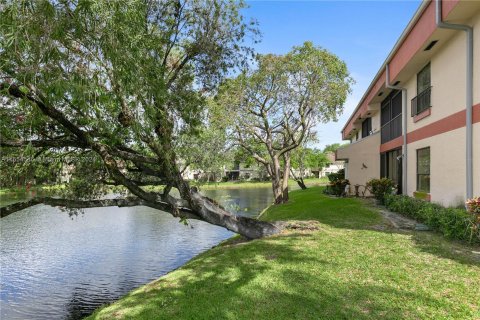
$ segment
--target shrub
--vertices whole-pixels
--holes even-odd
[[[382,204],[384,203],[384,197],[387,195],[393,194],[392,193],[395,187],[395,182],[390,179],[386,178],[382,178],[380,179],[371,179],[371,180],[367,182],[366,186],[371,192],[378,201]]]
[[[463,209],[453,208],[446,208],[439,205],[402,195],[386,195],[384,199],[385,205],[389,210],[400,213],[415,219],[442,233],[445,237],[472,242],[480,242],[480,231],[478,227],[475,223],[474,216]]]
[[[466,203],[467,208],[468,212],[472,213],[473,214],[480,214],[480,197],[474,197],[474,198],[467,200]]]
[[[338,196],[342,196],[345,192],[345,190],[346,186],[350,184],[348,179],[341,179],[339,180],[338,180],[331,182],[329,186],[331,189],[334,195]]]
[[[341,169],[336,173],[332,173],[328,175],[327,176],[329,180],[329,185],[324,189],[324,193],[338,196],[342,196],[344,194],[346,186],[350,184],[348,179],[345,179],[345,173],[343,169]]]
[[[255,177],[250,179],[250,181],[255,182],[265,182],[270,181],[270,177],[268,176],[264,176],[266,177]]]
[[[331,182],[337,181],[340,180],[344,180],[345,178],[345,171],[343,168],[336,173],[331,173],[327,175],[328,180]]]
[[[471,214],[473,222],[471,223],[472,234],[480,234],[480,197],[474,197],[474,198],[467,200],[466,203],[467,211]]]

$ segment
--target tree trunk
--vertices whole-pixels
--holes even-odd
[[[305,184],[303,179],[304,173],[305,167],[304,169],[304,164],[303,160],[301,161],[300,162],[300,173],[299,178],[300,179],[296,180],[298,185],[299,185],[302,190],[308,189],[307,188]]]
[[[281,177],[281,173],[280,162],[278,158],[274,156],[273,161],[273,166],[271,176],[272,174],[272,188],[274,196],[274,203],[277,204],[281,204],[286,202],[284,198],[284,194],[283,181]]]
[[[297,183],[302,190],[306,190],[307,188],[302,178],[299,179],[295,181],[297,182]]]
[[[274,197],[274,202],[275,204],[279,204],[284,203],[283,198],[282,182],[279,176],[277,175],[273,176],[272,177],[272,186]]]
[[[193,211],[205,221],[209,223],[223,227],[229,230],[242,235],[250,239],[254,239],[275,234],[281,231],[281,226],[277,223],[268,222],[246,217],[233,215],[225,210],[212,200],[199,194],[193,190],[191,193],[191,203]]]
[[[167,152],[157,154],[164,163],[166,168],[165,173],[167,179],[169,183],[177,188],[180,194],[181,198],[187,202],[194,215],[199,219],[212,224],[223,227],[229,230],[242,235],[250,239],[253,239],[275,234],[282,230],[274,223],[262,221],[255,219],[232,214],[224,209],[217,203],[213,200],[199,194],[195,188],[191,188],[186,180],[184,180],[176,164],[176,155],[171,146],[171,140],[165,135],[159,135],[162,139],[160,140],[163,145],[162,150],[167,150]]]
[[[303,177],[296,177],[293,171],[293,169],[291,169],[291,173],[293,178],[297,183],[302,190],[308,189],[307,188],[304,182]]]
[[[293,169],[290,165],[290,154],[288,153],[284,155],[285,163],[287,163],[289,168],[289,172],[302,190],[308,189],[307,188],[303,179],[304,166],[302,156],[303,158],[303,152],[300,156],[299,166],[300,174],[298,177],[295,174]]]
[[[288,153],[285,153],[283,156],[284,160],[284,164],[282,182],[283,203],[287,203],[289,199],[288,190],[288,184],[291,166],[290,168],[290,157]]]
[[[246,217],[234,215],[223,208],[215,201],[199,194],[195,188],[191,188],[188,183],[183,178],[175,165],[171,165],[170,170],[168,170],[167,178],[177,187],[182,198],[188,202],[190,208],[199,219],[212,224],[223,227],[229,230],[242,235],[250,239],[254,239],[275,234],[281,231],[277,224]],[[174,157],[173,151],[170,156]]]
[[[178,187],[183,199],[187,199],[192,210],[195,215],[199,216],[199,219],[212,224],[223,227],[229,230],[242,235],[250,239],[254,239],[275,234],[281,231],[281,229],[278,224],[247,217],[234,215],[223,208],[215,201],[198,193],[195,188],[190,188],[185,180],[179,180]]]
[[[151,202],[135,197],[119,199],[81,200],[63,199],[47,197],[39,197],[2,207],[0,207],[0,217],[3,218],[13,213],[38,204],[43,204],[58,207],[63,207],[71,209],[76,209],[115,206],[120,207],[147,206],[158,210],[171,212],[173,216],[178,217],[201,220],[222,227],[251,239],[254,239],[275,234],[281,231],[282,228],[281,223],[266,222],[251,218],[233,215],[225,210],[214,201],[197,193],[196,191],[190,190],[191,208],[176,207],[176,210],[171,210],[171,205],[165,202]]]

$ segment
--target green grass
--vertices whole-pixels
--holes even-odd
[[[217,189],[229,189],[246,188],[250,188],[271,187],[271,181],[258,182],[252,181],[229,181],[225,182],[211,182],[203,183],[199,184],[200,188],[204,190]],[[323,177],[321,178],[312,178],[304,179],[305,184],[308,186],[313,186],[324,185],[328,183],[328,178]],[[296,187],[298,183],[293,180],[289,180],[289,187]],[[195,183],[190,183],[193,185]]]
[[[336,198],[328,197],[322,194],[319,188],[310,188],[301,192],[292,192],[289,203],[279,206],[272,206],[263,213],[261,219],[269,221],[282,220],[315,220],[325,224],[337,227],[362,228],[368,225],[372,225],[381,221],[379,214],[364,206],[362,200],[351,198]]]
[[[42,185],[32,186],[29,190],[29,191],[42,192],[57,192],[64,188],[65,188],[65,186],[61,184],[56,184],[58,185]],[[0,195],[19,194],[28,192],[25,186],[21,186],[23,187],[0,188]]]
[[[334,199],[321,194],[321,187],[291,192],[291,202],[285,205],[269,207],[261,218],[267,220],[290,220],[291,229],[273,237],[247,242],[239,242],[238,237],[200,255],[179,269],[145,286],[133,291],[117,302],[94,313],[89,319],[342,319],[480,319],[480,261],[472,251],[480,250],[445,240],[436,234],[428,232],[399,232],[387,228],[379,215],[358,199]],[[316,227],[308,229],[297,229],[302,225]]]
[[[202,190],[223,189],[253,188],[267,187],[271,187],[271,182],[269,181],[262,182],[246,181],[228,181],[226,182],[208,182],[199,184],[199,186]],[[60,185],[46,185],[32,186],[29,191],[37,191],[58,192],[66,186],[58,184]],[[320,178],[309,178],[304,180],[307,186],[313,186],[326,185],[329,180],[325,177]],[[10,188],[0,188],[0,195],[17,194],[26,192],[26,187],[14,187]],[[161,192],[163,190],[163,186],[148,186],[144,188],[149,191],[157,191]],[[289,180],[289,187],[296,187],[297,183],[293,180]],[[196,183],[191,182],[192,187]]]

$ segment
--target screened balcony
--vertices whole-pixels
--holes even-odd
[[[394,139],[402,135],[402,96],[400,91],[395,90],[382,102],[381,107],[381,142],[382,144]]]

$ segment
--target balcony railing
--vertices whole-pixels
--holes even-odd
[[[420,93],[414,98],[411,101],[411,115],[412,117],[417,115],[427,109],[431,107],[431,86]]]

